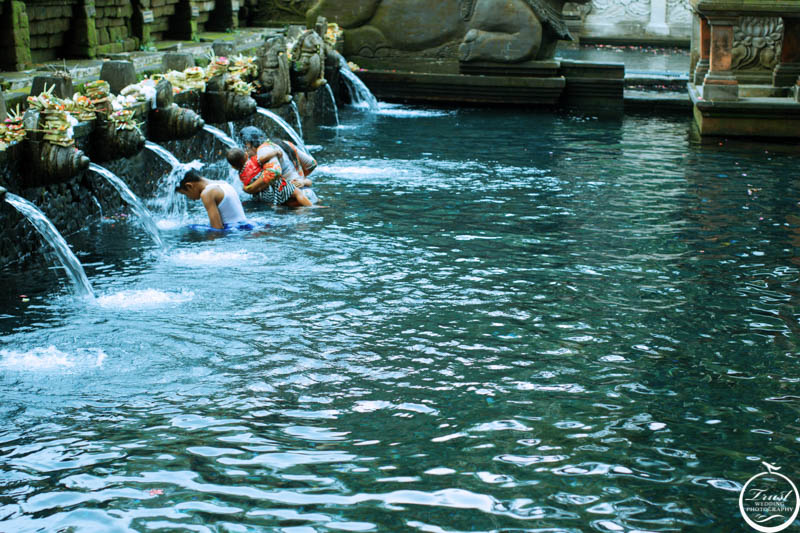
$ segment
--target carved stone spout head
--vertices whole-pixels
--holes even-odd
[[[325,54],[324,40],[313,30],[307,30],[299,37],[292,50],[292,61],[291,78],[293,90],[302,92],[315,90],[325,84],[324,72]]]
[[[284,36],[276,36],[266,40],[264,45],[259,49],[257,59],[259,94],[259,101],[263,102],[267,107],[276,107],[288,103],[291,99],[290,93],[291,91],[288,59],[286,55],[286,42]]]

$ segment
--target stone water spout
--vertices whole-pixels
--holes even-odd
[[[140,152],[144,147],[146,139],[138,127],[126,128],[121,128],[112,120],[108,116],[98,113],[95,128],[91,135],[91,157],[96,162],[103,162],[115,159],[132,157]]]
[[[220,74],[209,79],[206,84],[206,90],[202,96],[201,104],[203,117],[207,122],[216,123],[223,123],[247,118],[256,112],[256,102],[252,97],[226,90],[226,83],[228,74]]]
[[[188,139],[205,127],[205,122],[200,115],[189,109],[181,107],[174,103],[173,88],[171,83],[166,80],[160,80],[156,87],[156,108],[149,111],[147,136],[152,140],[161,141],[176,139]]]
[[[0,200],[2,200],[5,196],[7,192],[7,191],[4,187],[0,186]]]
[[[292,59],[291,78],[292,91],[299,92],[314,91],[327,83],[324,74],[326,54],[324,40],[313,30],[306,30],[300,35],[291,52]]]
[[[28,132],[28,137],[24,143],[25,155],[23,164],[26,169],[26,186],[39,186],[68,180],[88,168],[90,161],[84,152],[73,146],[61,146],[45,140],[40,128],[40,111],[29,109],[24,116],[25,127]]]
[[[282,36],[275,36],[267,39],[262,47],[258,49],[256,63],[258,71],[257,78],[260,88],[258,93],[254,96],[259,105],[263,107],[278,107],[292,101],[290,81],[290,72],[289,61],[286,54],[286,39]]]

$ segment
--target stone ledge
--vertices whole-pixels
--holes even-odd
[[[566,79],[562,76],[545,78],[461,75],[381,71],[358,71],[357,74],[379,100],[430,103],[462,103],[502,105],[506,104],[521,105],[553,105],[557,103],[566,85]]]
[[[800,139],[800,104],[791,97],[760,97],[740,98],[735,101],[709,101],[703,99],[697,86],[689,84],[689,96],[692,102],[694,119],[700,134],[704,136],[785,138]]]

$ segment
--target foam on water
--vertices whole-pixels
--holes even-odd
[[[171,262],[184,266],[239,266],[246,265],[253,261],[262,261],[266,258],[261,254],[247,252],[243,250],[231,251],[224,251],[206,250],[201,252],[187,251],[179,251],[172,254],[169,258]]]
[[[381,103],[378,104],[378,108],[377,115],[388,116],[396,118],[411,118],[434,117],[441,117],[455,114],[455,111],[421,109],[410,108],[399,104]]]
[[[156,222],[157,227],[162,231],[169,230],[174,230],[179,228],[183,226],[183,224],[180,220],[172,219],[161,219]]]
[[[35,348],[25,351],[21,351],[10,349],[0,349],[0,368],[7,370],[41,370],[62,369],[80,367],[100,367],[107,356],[101,349],[94,348],[88,349],[80,349],[73,353],[66,353],[52,345],[46,348]]]
[[[142,290],[126,290],[115,293],[103,295],[97,298],[97,303],[102,307],[108,309],[142,309],[181,304],[191,301],[194,297],[194,293],[190,291],[172,292],[167,292],[154,289],[144,289]]]

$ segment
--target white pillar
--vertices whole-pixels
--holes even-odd
[[[650,5],[650,20],[646,28],[647,33],[659,35],[669,35],[669,28],[666,22],[667,12],[667,0],[651,0]]]

